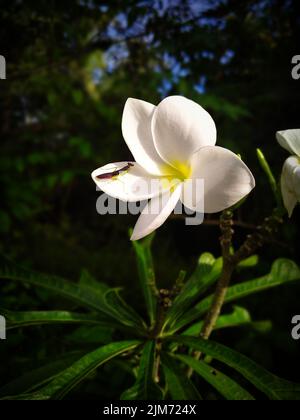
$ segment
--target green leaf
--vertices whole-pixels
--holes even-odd
[[[173,303],[166,316],[165,327],[164,329],[172,329],[176,325],[176,321],[181,317],[192,304],[219,278],[222,270],[222,258],[215,259],[212,254],[205,253],[200,256],[197,268]]]
[[[230,378],[219,371],[213,368],[204,362],[197,360],[190,356],[182,355],[177,355],[176,358],[180,360],[186,364],[190,367],[205,380],[211,385],[223,396],[228,400],[255,400],[251,394]]]
[[[109,289],[104,295],[104,300],[106,305],[109,309],[109,314],[121,323],[129,327],[136,328],[141,332],[144,333],[147,327],[142,319],[135,311],[131,306],[127,305],[125,301],[121,298],[119,289]]]
[[[238,268],[240,269],[244,269],[249,268],[256,267],[259,262],[259,256],[257,255],[253,255],[243,260],[238,264]]]
[[[148,341],[145,345],[142,353],[138,372],[136,381],[134,385],[123,393],[120,399],[123,400],[163,400],[163,395],[162,391],[158,385],[154,381],[153,377],[154,373],[155,355],[156,350],[155,347],[156,346],[155,341]]]
[[[275,198],[278,205],[281,206],[280,192],[279,192],[277,183],[270,166],[262,151],[259,149],[257,149],[257,156],[260,164],[267,178]]]
[[[156,288],[155,273],[154,269],[151,248],[151,246],[154,236],[153,234],[148,236],[142,240],[138,241],[132,241],[136,256],[139,276],[140,284],[143,293],[147,308],[151,327],[155,321],[157,301],[155,295]]]
[[[18,266],[4,257],[0,255],[0,278],[8,280],[18,281],[22,283],[27,284],[46,289],[56,294],[73,301],[84,307],[102,312],[103,310],[103,302],[99,301],[99,296],[95,295],[94,290],[86,286],[82,287],[77,284],[56,276],[48,275],[29,270]]]
[[[245,308],[234,305],[232,314],[221,315],[218,319],[214,329],[221,329],[230,327],[234,327],[247,324],[251,322],[251,317],[249,312]],[[195,336],[199,336],[201,330],[203,325],[204,321],[201,321],[195,324],[194,324],[184,331],[183,335]]]
[[[53,361],[49,362],[43,366],[26,373],[22,375],[0,388],[0,396],[11,396],[13,395],[29,393],[44,385],[52,380],[55,376],[68,367],[82,356],[82,352],[73,352],[69,353],[66,353],[63,357],[58,360]]]
[[[252,294],[264,291],[277,286],[298,280],[300,279],[300,271],[298,265],[291,260],[285,259],[278,259],[273,264],[270,273],[260,278],[235,285],[229,288],[226,295],[225,302],[226,303],[232,302]],[[211,295],[200,302],[193,308],[185,313],[183,317],[179,321],[173,331],[177,331],[181,328],[202,317],[209,309],[212,303],[213,295]]]
[[[109,286],[106,284],[98,281],[90,274],[88,270],[84,269],[81,272],[79,279],[79,285],[82,287],[86,287],[86,285],[89,289],[93,289],[94,293],[99,294],[97,295],[102,296],[105,292],[109,290]]]
[[[202,398],[195,387],[191,380],[186,376],[186,372],[183,371],[173,358],[164,353],[162,359],[162,364],[167,386],[171,396],[173,400],[202,400]]]
[[[90,309],[96,310],[116,320],[122,325],[132,328],[140,333],[144,331],[145,326],[141,319],[132,308],[125,304],[119,296],[119,291],[114,289],[109,289],[105,293],[101,293],[100,289],[95,290],[95,287],[91,287],[87,285],[82,286],[80,285],[55,276],[51,276],[39,273],[17,266],[2,256],[0,258],[0,278],[8,280],[12,280],[42,288],[52,292],[75,302],[80,305]]]
[[[225,346],[215,342],[206,340],[199,338],[195,338],[184,336],[176,337],[174,336],[169,339],[177,343],[185,345],[208,355],[219,361],[224,363],[237,371],[242,375],[258,389],[266,395],[272,400],[300,400],[300,385],[282,379],[270,373],[266,370],[247,357]]]
[[[122,342],[117,342],[106,345],[84,356],[65,370],[46,386],[34,394],[28,395],[26,399],[53,399],[57,400],[61,399],[66,395],[89,375],[99,367],[111,359],[118,356],[123,353],[132,350],[140,344],[140,341],[124,341]]]
[[[92,324],[99,323],[105,325],[110,321],[103,319],[102,321],[100,316],[87,314],[83,314],[66,311],[38,311],[18,312],[14,312],[6,310],[1,309],[1,313],[6,317],[8,329],[31,326],[35,325],[50,324],[82,323],[87,323]]]

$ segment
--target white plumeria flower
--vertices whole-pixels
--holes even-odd
[[[291,217],[295,207],[298,202],[300,202],[300,129],[293,129],[291,130],[281,131],[276,134],[277,139],[280,145],[292,154],[285,162],[283,168],[281,178],[281,188],[283,200],[285,207],[288,211],[289,217]]]
[[[235,204],[248,194],[255,187],[255,180],[249,169],[238,156],[226,149],[215,146],[217,136],[215,123],[209,113],[196,103],[181,96],[171,96],[166,98],[156,106],[141,100],[129,98],[125,104],[122,120],[122,128],[123,136],[136,162],[120,162],[107,165],[97,169],[92,173],[92,177],[99,188],[109,195],[127,202],[136,202],[141,200],[150,199],[139,217],[130,240],[137,240],[149,234],[162,225],[174,209],[179,199],[188,209],[210,213],[219,212]],[[192,187],[197,179],[204,180],[204,193],[200,199],[195,192]],[[122,176],[118,176],[106,180],[106,173],[110,171],[114,172],[126,168],[121,172]],[[148,190],[139,187],[141,183],[151,185]],[[150,209],[160,207],[160,212],[154,212]]]

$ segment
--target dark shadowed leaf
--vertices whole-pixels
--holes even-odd
[[[222,270],[222,258],[215,259],[211,253],[205,253],[200,256],[196,270],[184,286],[181,292],[176,298],[166,316],[165,329],[172,329],[176,322],[195,302],[218,278]]]
[[[239,326],[251,323],[251,318],[250,314],[246,309],[239,306],[234,306],[232,313],[223,315],[220,316],[217,321],[214,329],[220,329]],[[199,336],[201,329],[203,325],[203,321],[199,322],[191,326],[183,332],[184,335]]]
[[[164,353],[162,359],[163,369],[165,377],[168,390],[173,400],[202,400],[202,398],[194,385],[191,380],[187,378],[186,372],[181,369],[178,363],[174,359],[174,358]]]
[[[46,386],[35,393],[23,397],[23,399],[61,399],[89,375],[99,367],[111,359],[118,356],[123,353],[132,350],[141,343],[138,341],[125,341],[108,344],[84,356],[65,370]]]
[[[195,338],[184,336],[174,336],[170,338],[174,342],[182,344],[206,354],[238,371],[241,374],[258,389],[265,394],[272,400],[300,400],[300,385],[282,379],[272,374],[247,357],[225,346],[215,342],[206,340],[199,338]]]
[[[98,314],[83,314],[66,311],[38,311],[18,312],[14,312],[6,310],[1,309],[1,313],[6,317],[7,323],[7,328],[10,329],[20,327],[24,327],[36,325],[49,324],[57,324],[80,323],[96,324],[105,325],[109,324],[109,319],[103,318]]]
[[[199,360],[195,360],[193,357],[184,355],[178,355],[177,358],[186,364],[211,385],[224,397],[228,400],[254,400],[251,394],[230,378],[219,371],[213,368],[204,362]]]
[[[95,287],[91,287],[86,284],[80,285],[58,277],[43,274],[19,267],[2,256],[0,258],[0,278],[8,280],[12,280],[46,289],[56,294],[64,297],[75,302],[81,306],[98,311],[117,321],[122,325],[132,328],[139,333],[143,332],[145,325],[143,321],[135,311],[123,301],[119,295],[119,290],[113,289],[105,289],[103,295],[99,288],[95,291]]]
[[[154,237],[154,234],[148,236],[142,240],[138,241],[132,241],[133,246],[135,251],[137,261],[140,284],[143,293],[147,308],[150,322],[151,325],[153,325],[155,321],[156,311],[156,301],[155,292],[156,288],[155,279],[155,273],[154,269],[151,249],[151,245]]]
[[[28,393],[33,391],[39,388],[52,380],[58,374],[68,367],[82,356],[82,352],[71,352],[65,354],[61,359],[49,362],[43,366],[28,372],[22,375],[0,388],[0,396],[8,396]]]
[[[300,279],[300,270],[298,266],[294,261],[287,259],[278,259],[273,264],[270,273],[257,279],[241,283],[230,287],[227,292],[225,300],[225,304],[240,299],[249,295],[264,291],[274,287],[292,282]],[[213,297],[213,294],[200,302],[193,308],[186,312],[177,323],[173,331],[177,331],[181,328],[202,317],[207,312],[211,305]]]
[[[159,400],[163,399],[163,395],[162,391],[158,385],[154,381],[155,348],[155,341],[148,341],[144,347],[141,357],[136,383],[130,388],[123,393],[121,397],[122,400]]]

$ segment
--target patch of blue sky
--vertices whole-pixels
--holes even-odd
[[[158,89],[158,91],[162,98],[167,96],[172,89],[174,85],[178,83],[182,78],[186,77],[189,73],[189,69],[185,67],[174,57],[168,53],[164,53],[162,57],[162,61],[163,61],[165,66],[170,72],[170,77],[166,77],[162,80],[161,84]],[[159,74],[162,70],[160,65],[157,65],[155,69]],[[186,61],[188,61],[187,58],[186,56]]]
[[[226,65],[230,63],[234,56],[235,55],[233,50],[228,49],[228,51],[227,49],[221,58],[220,57],[220,62],[222,65]]]
[[[92,70],[92,78],[93,82],[95,85],[99,85],[103,79],[104,73],[103,69],[97,67]]]
[[[104,59],[106,64],[106,68],[107,72],[111,73],[112,72],[117,68],[118,68],[121,63],[128,58],[129,54],[127,47],[123,44],[116,44],[112,46],[104,53]]]
[[[194,86],[195,91],[200,94],[204,94],[206,91],[206,85],[207,79],[204,75],[200,77],[198,83],[197,82]]]
[[[161,83],[161,84],[158,89],[158,93],[160,94],[161,98],[168,96],[168,95],[171,90],[173,86],[173,83],[168,79],[163,79]]]
[[[103,5],[94,4],[96,3],[92,0],[79,0],[79,5],[84,6],[82,7],[88,8],[93,10],[98,8],[101,12],[105,13],[107,12],[109,8],[107,4],[101,4]]]
[[[106,34],[110,39],[118,41],[117,40],[119,39],[120,35],[124,38],[124,33],[125,33],[127,37],[128,31],[127,27],[128,27],[127,17],[125,13],[119,13],[119,14],[115,16],[113,20],[111,21],[106,30]]]
[[[214,8],[220,4],[226,4],[228,0],[189,0],[189,5],[193,14],[196,16],[209,10]]]
[[[250,10],[256,15],[259,17],[260,17],[264,16],[265,12],[265,9],[270,5],[270,1],[268,0],[261,0],[261,1],[257,3],[250,6]]]
[[[180,0],[155,0],[153,1],[146,0],[138,2],[138,6],[143,7],[149,6],[149,12],[139,18],[128,28],[128,20],[125,12],[119,13],[108,26],[106,32],[106,36],[117,43],[108,49],[105,54],[106,67],[108,72],[113,72],[129,55],[126,44],[126,39],[137,36],[147,44],[153,47],[154,37],[154,33],[150,32],[146,33],[145,29],[148,21],[151,16],[150,9],[155,9],[157,13],[162,16],[168,11],[166,9],[178,6]],[[163,59],[164,63],[172,74],[171,80],[163,82],[162,91],[170,89],[169,83],[177,83],[180,78],[187,76],[189,72],[188,68],[184,64],[188,65],[190,58],[186,53],[182,52],[182,56],[180,62],[169,54],[164,54]],[[190,10],[190,18],[192,19],[198,16],[197,22],[201,25],[208,25],[221,27],[225,21],[201,17],[202,13],[216,6],[217,4],[227,2],[224,0],[208,0],[196,1],[190,0],[188,3]],[[201,51],[198,56],[209,59],[214,59],[213,53],[209,51]],[[230,52],[226,52],[220,62],[225,64],[231,59]],[[188,31],[193,28],[188,24],[181,27],[181,31]],[[200,83],[198,89],[204,89]],[[96,75],[95,80],[99,79],[100,75]],[[161,71],[158,67],[155,71]]]
[[[215,54],[212,52],[207,50],[203,50],[202,52],[201,50],[200,57],[210,60],[213,60],[215,58]]]
[[[172,73],[174,82],[177,82],[180,77],[184,77],[188,75],[189,74],[189,70],[187,68],[183,67],[181,63],[173,56],[167,53],[164,53],[162,58],[165,65]]]

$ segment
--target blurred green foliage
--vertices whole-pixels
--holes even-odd
[[[291,58],[298,52],[300,35],[299,2],[295,0],[162,1],[112,0],[108,1],[14,1],[2,0],[0,11],[0,54],[6,57],[8,79],[0,81],[0,187],[1,197],[0,220],[0,252],[26,265],[51,274],[64,275],[76,281],[84,268],[98,279],[112,286],[123,285],[130,301],[136,301],[137,310],[141,304],[135,296],[139,291],[133,252],[129,244],[127,229],[136,222],[133,216],[97,216],[95,203],[98,196],[89,174],[97,167],[112,161],[131,159],[122,137],[120,126],[123,106],[128,97],[135,97],[156,103],[165,95],[182,94],[200,103],[214,116],[218,130],[218,144],[241,154],[254,173],[257,181],[257,189],[239,212],[239,221],[255,225],[271,211],[274,201],[257,160],[255,149],[261,147],[278,179],[286,154],[275,142],[276,130],[298,127],[299,121],[300,83],[291,78]],[[297,288],[284,287],[279,291],[271,291],[266,305],[265,297],[249,298],[247,309],[259,319],[272,319],[272,331],[218,332],[220,341],[224,339],[282,376],[298,379],[300,369],[296,367],[298,345],[290,339],[290,320],[299,310]],[[182,221],[171,220],[159,230],[153,246],[158,283],[164,287],[170,284],[182,268],[191,273],[197,264],[198,256],[204,251],[218,252],[218,228],[213,226],[185,227]],[[4,346],[0,345],[1,357],[8,361],[0,367],[3,384],[24,372],[59,357],[70,349],[69,342],[77,338],[72,328],[47,326],[25,331],[16,330]],[[35,291],[19,284],[6,283],[0,286],[1,298],[0,306],[15,310],[62,309],[61,301],[50,303],[48,293]],[[299,261],[299,208],[291,221],[286,224],[278,242],[264,249],[260,264],[248,270],[248,278],[262,274],[275,257],[285,256]],[[129,381],[125,368],[119,378],[113,377],[113,369],[107,366],[112,382],[101,387],[103,397],[112,395],[116,386],[121,389]],[[248,232],[248,228],[237,227],[237,243]],[[82,395],[95,395],[95,389],[88,384]],[[87,334],[85,341],[88,347],[91,339]],[[35,345],[44,342],[44,347]]]

